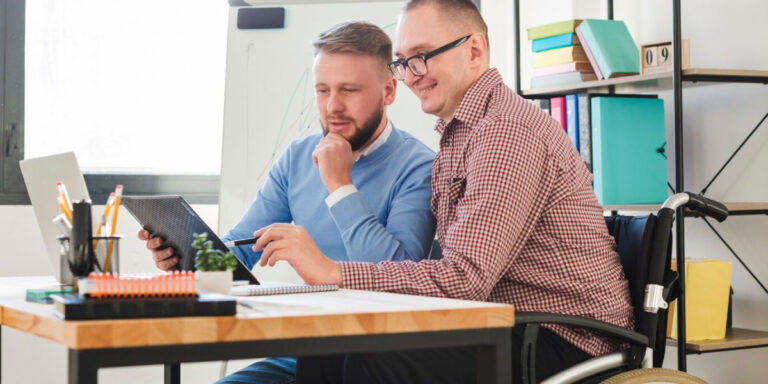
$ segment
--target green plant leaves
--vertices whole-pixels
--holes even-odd
[[[196,249],[195,258],[195,269],[201,271],[231,271],[236,268],[237,263],[233,251],[224,252],[217,249],[213,249],[213,242],[208,239],[208,233],[203,233],[199,234],[193,233],[194,239],[191,246]]]

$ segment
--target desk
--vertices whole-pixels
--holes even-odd
[[[64,321],[55,317],[52,305],[28,303],[24,300],[25,290],[31,287],[42,287],[54,283],[53,277],[0,278],[0,324],[62,344],[68,348],[68,367],[69,383],[97,383],[97,369],[104,367],[165,364],[165,383],[179,383],[181,362],[227,360],[274,356],[298,356],[464,346],[478,346],[478,383],[511,383],[511,328],[514,324],[514,307],[508,305],[341,289],[335,292],[253,297],[245,298],[255,311],[239,306],[237,315],[226,317],[190,317],[119,320]]]

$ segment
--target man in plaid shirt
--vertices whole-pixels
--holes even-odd
[[[438,260],[369,263],[335,262],[325,257],[308,257],[278,242],[282,237],[280,228],[264,228],[254,234],[262,237],[253,249],[264,249],[261,265],[287,260],[309,284],[334,283],[347,288],[509,303],[518,310],[569,314],[600,320],[630,329],[634,326],[628,285],[591,185],[592,177],[562,128],[551,118],[503,84],[498,71],[489,67],[487,27],[471,0],[412,0],[407,4],[399,22],[395,54],[398,59],[390,64],[390,71],[419,97],[423,111],[439,117],[435,130],[442,136],[432,172],[432,210],[437,219],[437,235],[444,257]],[[469,347],[437,350],[299,358],[298,382],[474,383],[475,350]],[[539,333],[537,378],[542,378],[581,361],[616,350],[619,344],[589,332],[549,324]],[[514,352],[513,372],[519,375],[519,352]],[[516,326],[512,343],[520,345],[522,332]]]

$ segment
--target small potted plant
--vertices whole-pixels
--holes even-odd
[[[194,240],[191,246],[197,250],[195,256],[195,262],[196,276],[195,280],[197,289],[207,291],[225,294],[229,294],[233,279],[232,271],[236,268],[237,262],[232,251],[224,252],[217,249],[213,249],[213,242],[207,239],[208,233],[203,233],[199,234],[193,233]]]

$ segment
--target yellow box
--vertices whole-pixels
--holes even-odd
[[[685,289],[686,327],[686,341],[717,340],[725,338],[726,326],[732,267],[732,263],[718,260],[706,259],[686,259]],[[676,300],[671,305],[668,321],[667,336],[671,338],[677,339],[677,321]],[[677,264],[673,261],[673,269]]]

